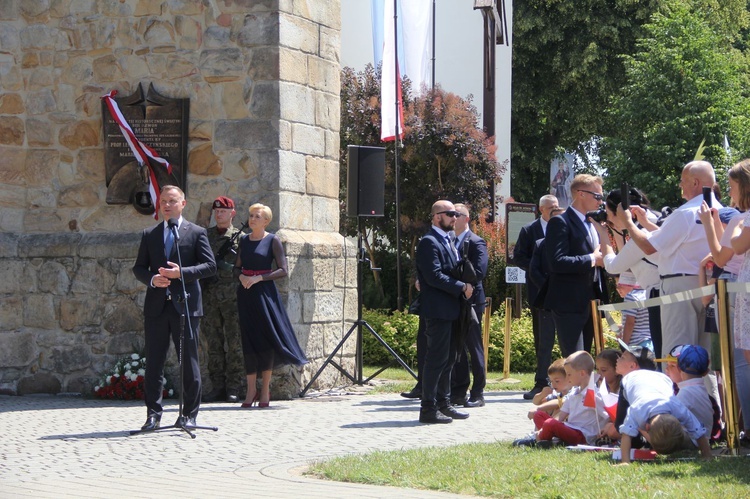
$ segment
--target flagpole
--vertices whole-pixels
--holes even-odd
[[[400,177],[398,153],[399,137],[399,83],[400,76],[398,62],[398,0],[393,0],[394,6],[394,61],[395,69],[394,73],[395,99],[395,117],[394,150],[395,189],[396,229],[396,252],[397,294],[397,310],[402,311],[404,307],[404,302],[402,294],[401,277],[401,238],[400,215]]]
[[[432,91],[435,87],[436,77],[435,78],[436,71],[435,66],[436,44],[435,40],[436,30],[436,0],[433,0],[432,17],[432,79]]]

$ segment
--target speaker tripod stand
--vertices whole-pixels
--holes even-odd
[[[356,320],[312,378],[300,393],[302,398],[312,385],[328,365],[332,365],[354,384],[362,385],[368,382],[390,366],[383,367],[365,379],[363,375],[363,329],[367,330],[389,353],[394,359],[417,380],[417,376],[413,371],[403,360],[372,327],[367,321],[362,318],[363,300],[362,292],[363,270],[363,264],[368,264],[370,270],[380,271],[380,268],[373,268],[363,246],[363,221],[360,216],[358,223],[357,284],[358,308],[358,315]],[[351,374],[339,363],[333,358],[341,350],[349,338],[356,331],[355,373]]]

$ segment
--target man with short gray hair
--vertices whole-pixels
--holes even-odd
[[[551,212],[559,207],[558,200],[554,195],[549,194],[541,197],[539,203],[540,218],[524,226],[520,231],[513,253],[513,263],[525,271],[528,295],[528,301],[532,316],[532,322],[535,350],[537,362],[534,388],[524,394],[524,399],[530,400],[547,385],[547,369],[551,361],[551,350],[554,345],[555,329],[551,313],[536,303],[540,289],[529,277],[529,268],[533,253],[538,241],[545,237],[547,225],[551,216]],[[544,355],[545,349],[540,349],[540,343],[542,336],[546,339],[551,338],[550,355]]]

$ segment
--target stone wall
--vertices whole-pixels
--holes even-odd
[[[284,239],[291,268],[289,278],[280,284],[299,340],[312,362],[304,371],[278,380],[274,395],[292,395],[307,380],[356,317],[356,251],[338,235],[339,65],[339,0],[0,0],[0,309],[0,393],[88,391],[116,359],[142,344],[142,305],[146,289],[130,273],[142,229],[155,223],[151,217],[138,215],[131,206],[107,206],[100,97],[113,89],[126,96],[140,84],[153,84],[162,96],[191,98],[186,218],[208,225],[211,201],[220,194],[232,197],[238,204],[238,220],[245,220],[248,205],[262,201],[275,211],[271,229]],[[331,368],[320,379],[321,386],[335,383],[338,377]]]

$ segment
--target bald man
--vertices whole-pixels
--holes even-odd
[[[633,241],[648,255],[659,252],[660,296],[663,296],[700,287],[698,276],[700,260],[710,252],[703,227],[697,223],[699,210],[703,201],[702,192],[703,187],[712,187],[715,182],[715,174],[712,165],[705,161],[693,161],[684,166],[679,184],[683,198],[688,201],[666,218],[659,230],[649,233],[637,227],[630,217],[622,217],[627,221],[628,231]],[[704,332],[704,308],[699,297],[693,300],[661,306],[662,344],[662,355],[680,344],[699,344],[708,349],[710,340]],[[712,193],[712,206],[718,208],[722,207]]]
[[[417,278],[420,284],[420,319],[425,321],[426,350],[422,378],[422,397],[419,421],[425,424],[438,424],[451,423],[453,419],[465,419],[469,417],[468,413],[456,410],[450,403],[451,387],[451,370],[456,357],[456,352],[452,345],[452,331],[453,323],[459,316],[461,294],[470,300],[473,293],[472,285],[455,279],[451,274],[458,261],[458,254],[451,237],[459,213],[451,202],[446,200],[439,200],[433,204],[431,211],[431,228],[421,239],[417,246],[416,255]]]

